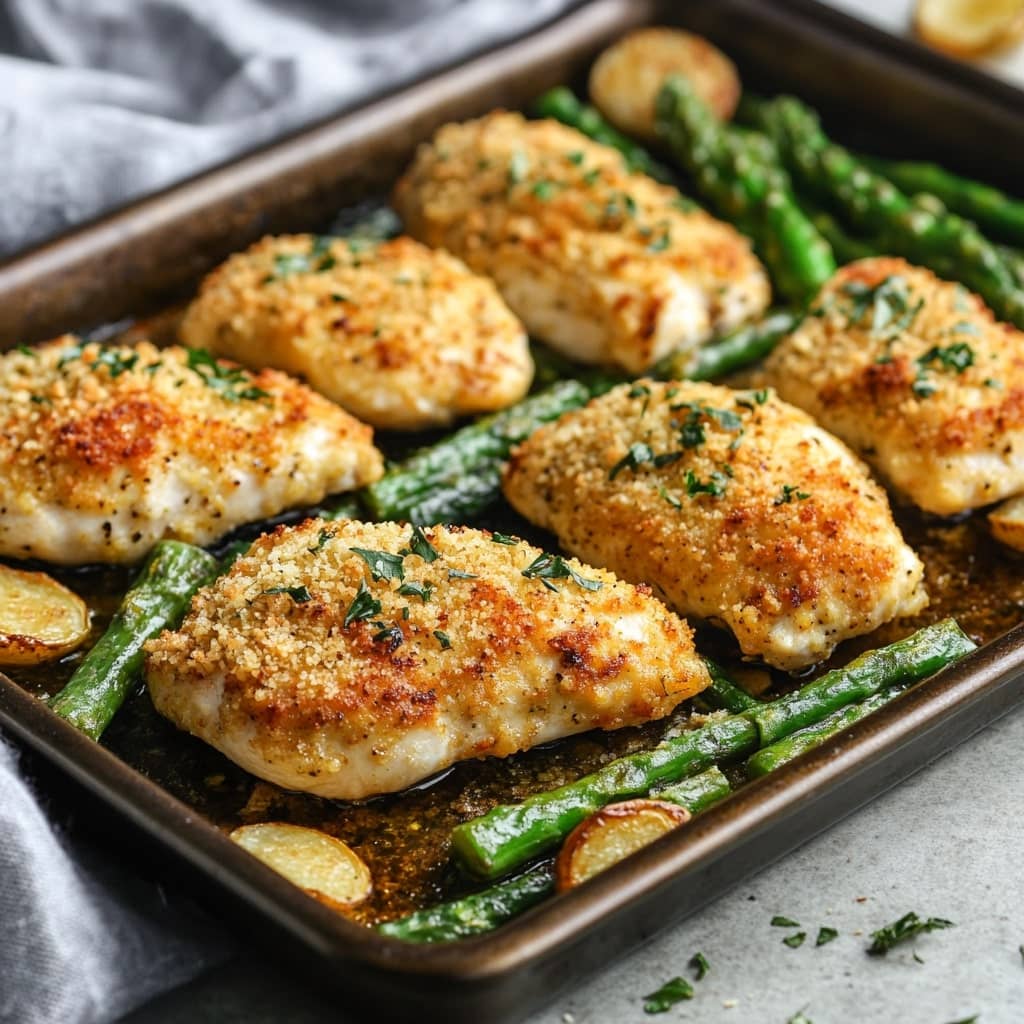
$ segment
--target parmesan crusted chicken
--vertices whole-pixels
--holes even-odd
[[[467,757],[500,756],[595,727],[614,729],[661,717],[709,683],[705,667],[694,651],[690,628],[643,589],[620,581],[610,573],[544,553],[525,542],[462,527],[412,528],[397,524],[311,521],[261,537],[231,571],[198,594],[179,631],[167,632],[147,645],[146,677],[155,706],[176,724],[209,742],[245,769],[278,785],[333,798],[356,799],[405,788]]]
[[[372,431],[323,398],[276,370],[252,375],[231,364],[218,362],[204,352],[157,348],[146,342],[131,347],[81,343],[69,335],[39,348],[12,351],[0,356],[0,555],[69,564],[136,561],[159,539],[170,537],[205,545],[233,528],[374,480],[382,474],[382,458],[372,443]]]
[[[647,582],[677,611],[723,624],[734,633],[743,652],[789,671],[823,660],[839,642],[924,607],[923,567],[893,522],[886,496],[854,454],[805,415],[768,392],[738,392],[709,384],[640,382],[621,386],[536,432],[514,452],[503,483],[511,504],[532,521],[555,532],[565,549],[636,582]]]
[[[407,430],[446,425],[457,417],[499,409],[518,401],[527,391],[534,375],[525,332],[490,281],[474,274],[459,260],[405,237],[377,244],[300,235],[264,239],[210,273],[182,322],[181,337],[189,345],[203,347],[254,368],[270,366],[299,375],[319,391],[375,427]]]
[[[673,189],[626,169],[620,154],[553,120],[527,121],[518,114],[497,112],[479,120],[442,127],[431,142],[421,147],[413,163],[396,188],[395,203],[410,233],[431,245],[445,247],[494,280],[511,308],[520,316],[531,333],[579,361],[616,366],[636,374],[673,349],[697,347],[715,331],[733,327],[764,310],[770,298],[766,275],[744,238],[731,227],[690,206]]]
[[[865,259],[842,268],[823,289],[809,318],[768,358],[763,376],[786,399],[802,407],[874,465],[894,488],[929,513],[952,515],[1024,491],[1024,334],[1013,326],[997,322],[979,297],[897,257]]]

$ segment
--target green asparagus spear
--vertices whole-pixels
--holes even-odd
[[[656,104],[656,125],[659,135],[694,179],[700,195],[753,239],[761,258],[765,261],[777,290],[791,301],[802,303],[809,301],[837,268],[830,247],[801,209],[773,145],[761,134],[740,131],[719,121],[695,93],[689,83],[679,76],[671,76],[662,88]]]
[[[882,689],[925,677],[975,648],[951,618],[887,647],[864,655],[791,694],[735,716],[724,718],[664,742],[652,750],[617,759],[593,774],[555,790],[533,796],[521,804],[497,806],[484,815],[454,828],[452,835],[453,853],[469,871],[485,878],[495,878],[544,853],[564,838],[580,821],[607,803],[644,794],[659,784],[672,782],[726,759],[744,756],[801,728],[812,725],[847,703],[861,700]]]
[[[889,160],[878,158],[864,157],[864,163],[877,173],[888,179],[906,194],[925,193],[935,195],[951,210],[972,221],[993,237],[1014,244],[1024,244],[1024,200],[1016,199],[997,189],[955,174],[934,163]]]
[[[378,930],[386,935],[412,942],[429,942],[448,941],[488,932],[542,900],[554,890],[554,873],[549,862],[534,867],[522,874],[502,881],[480,892],[379,925]],[[713,768],[653,795],[657,798],[681,805],[696,814],[728,795],[730,788],[728,781],[719,769]]]
[[[794,759],[801,754],[817,746],[825,740],[865,717],[873,711],[891,701],[903,691],[902,687],[880,692],[859,703],[841,708],[818,723],[800,730],[760,750],[749,758],[746,765],[748,776],[754,778],[767,774]]]
[[[594,140],[617,150],[622,154],[629,169],[643,173],[663,183],[676,184],[676,177],[670,169],[655,159],[642,147],[616,129],[593,107],[583,103],[566,87],[556,87],[543,94],[533,106],[539,116],[555,119],[574,128]]]
[[[138,679],[142,663],[144,643],[167,628],[174,628],[180,621],[194,593],[218,574],[220,563],[203,549],[178,541],[161,541],[154,546],[139,576],[124,597],[107,630],[86,656],[64,689],[49,702],[55,712],[92,738],[98,740]]]
[[[776,310],[769,313],[757,323],[741,327],[721,339],[694,352],[672,353],[660,361],[653,369],[653,376],[665,380],[712,380],[722,377],[767,355],[783,337],[795,329],[801,319],[798,315],[786,310]]]
[[[703,660],[709,672],[711,683],[700,695],[718,709],[728,711],[735,714],[760,706],[762,702],[751,696],[729,677],[721,667],[706,656]]]
[[[829,243],[838,262],[843,265],[861,259],[879,255],[879,248],[870,241],[852,236],[841,226],[836,218],[824,210],[819,209],[812,212],[811,217],[816,228]]]
[[[944,276],[952,276],[982,296],[999,317],[1024,328],[1024,291],[994,245],[980,233],[973,224],[944,209],[931,209],[913,200],[842,147],[833,144],[823,132],[815,112],[793,97],[780,97],[770,102],[747,106],[759,126],[770,135],[787,165],[803,187],[834,207],[860,233],[875,240],[882,252],[903,256]]]

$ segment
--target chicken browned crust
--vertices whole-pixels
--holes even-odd
[[[284,374],[269,370],[256,374],[177,347],[158,349],[146,341],[130,347],[83,343],[67,335],[39,348],[12,351],[0,356],[0,555],[69,564],[139,561],[158,539],[174,538],[204,545],[242,524],[320,501],[327,495],[352,489],[379,478],[383,460],[372,442],[372,431],[324,398]]]
[[[463,527],[410,528],[401,524],[311,521],[261,537],[231,571],[197,595],[181,628],[149,643],[145,675],[156,707],[178,725],[211,743],[248,771],[282,786],[349,800],[401,789],[468,757],[504,756],[554,738],[594,728],[613,729],[663,716],[708,683],[707,671],[693,649],[691,629],[644,589],[619,581],[609,572],[549,556],[525,542]]]
[[[513,453],[503,486],[510,503],[531,521],[553,531],[569,552],[636,582],[647,582],[678,612],[721,623],[734,633],[743,652],[783,669],[796,669],[824,659],[843,638],[865,634],[892,618],[919,610],[927,602],[921,583],[924,567],[894,525],[885,492],[871,479],[864,464],[802,412],[767,392],[740,392],[709,384],[644,382],[622,386],[535,433]]]
[[[471,272],[460,260],[405,237],[377,243],[303,235],[266,237],[208,274],[182,322],[180,335],[186,344],[205,348],[256,369],[268,366],[293,373],[364,421],[380,428],[411,430],[449,424],[458,417],[505,408],[525,396],[534,374],[525,331],[490,281]]]
[[[870,462],[894,489],[928,512],[950,516],[1024,491],[1024,332],[996,320],[980,298],[958,284],[940,280],[931,271],[888,256],[854,262],[838,271],[822,291],[805,321],[768,359],[761,377],[786,399],[803,408]]]
[[[413,163],[395,189],[395,203],[410,233],[428,244],[451,250],[477,271],[493,277],[506,300],[532,334],[582,362],[612,365],[638,374],[672,349],[697,347],[717,331],[734,327],[762,311],[770,301],[768,279],[746,240],[736,230],[687,204],[675,190],[626,169],[620,154],[553,120],[527,121],[520,114],[496,112],[478,120],[442,127],[430,143],[421,146]]]

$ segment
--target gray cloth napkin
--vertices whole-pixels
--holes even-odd
[[[543,22],[572,5],[573,0],[303,0],[5,0],[0,9],[0,254],[10,253],[140,194],[152,191],[290,129]],[[15,1024],[80,1024],[110,1020],[194,975],[228,953],[229,940],[210,926],[160,901],[159,893],[102,853],[61,837],[20,773],[14,749],[0,738],[0,1019]]]

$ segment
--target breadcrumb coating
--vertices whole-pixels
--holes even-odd
[[[459,260],[405,236],[377,244],[306,235],[266,237],[244,252],[233,255],[205,279],[179,330],[186,344],[203,347],[257,369],[268,365],[301,376],[313,387],[374,427],[409,430],[448,425],[458,417],[505,408],[525,396],[534,374],[525,331],[489,280],[473,273]]]
[[[372,431],[333,404],[280,372],[268,370],[255,374],[178,347],[159,349],[146,341],[133,346],[109,346],[65,336],[38,348],[14,350],[0,356],[0,555],[69,564],[137,561],[161,538],[175,538],[204,546],[240,524],[268,517],[374,481],[383,473],[382,457],[372,443]]]
[[[858,261],[839,270],[823,289],[806,320],[767,360],[761,379],[775,386],[783,397],[806,410],[871,463],[897,492],[930,513],[953,515],[1024,491],[1024,332],[996,320],[980,298],[958,284],[941,280],[930,271],[889,256]]]
[[[691,629],[644,589],[570,559],[554,559],[530,544],[480,530],[451,526],[417,530],[401,524],[309,521],[262,536],[226,575],[198,593],[179,631],[165,633],[147,645],[146,677],[155,706],[176,724],[209,742],[249,772],[285,787],[348,800],[399,790],[466,758],[507,755],[562,736],[595,728],[614,729],[664,716],[708,683],[707,671],[693,649]]]
[[[672,349],[694,347],[760,313],[771,297],[767,277],[745,239],[733,228],[696,209],[671,188],[627,169],[620,154],[555,121],[526,121],[521,115],[499,111],[475,121],[441,127],[431,142],[423,145],[395,190],[394,203],[410,233],[430,245],[444,247],[495,280],[506,301],[532,334],[577,359],[640,373]]]
[[[643,381],[621,387],[536,432],[514,452],[502,485],[511,504],[533,522],[555,532],[565,549],[636,582],[647,582],[676,611],[720,623],[733,631],[743,652],[787,671],[823,660],[845,638],[865,634],[894,617],[915,612],[925,605],[921,563],[894,525],[886,496],[854,454],[799,410],[781,401],[771,391],[743,392],[709,384]]]

